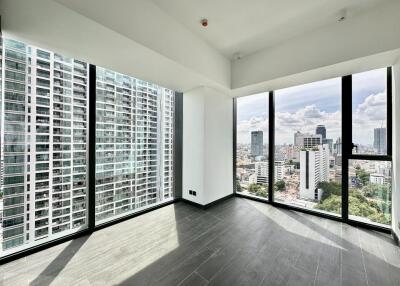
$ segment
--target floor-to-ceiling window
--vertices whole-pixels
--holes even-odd
[[[9,39],[4,39],[2,50],[1,124],[0,195],[0,232],[1,254],[8,254],[83,229],[87,227],[87,168],[86,155],[88,150],[87,146],[88,64],[66,56]]]
[[[173,199],[173,117],[174,95],[171,90],[106,69],[97,67],[96,72],[96,223],[100,223],[109,219],[151,206],[164,201]]]
[[[275,91],[275,169],[279,167],[274,184],[274,201],[299,207],[337,214],[341,214],[341,162],[342,158],[341,149],[341,78],[326,80],[279,90]]]
[[[271,92],[236,99],[236,193],[244,195],[263,197],[274,203],[340,217],[344,220],[365,224],[387,230],[391,223],[392,138],[391,134],[392,122],[392,87],[391,68],[389,67],[277,90]],[[258,134],[262,134],[263,130],[270,131],[269,137],[264,138],[263,156],[255,156]],[[265,167],[263,172],[259,167],[262,163]],[[265,145],[268,138],[272,146]],[[268,178],[273,174],[273,183]],[[273,155],[268,157],[267,149]],[[268,168],[268,164],[273,164],[273,168]]]
[[[391,189],[392,169],[389,144],[388,136],[391,131],[388,127],[389,116],[391,95],[388,96],[388,80],[391,80],[390,75],[388,79],[388,69],[383,68],[352,75],[352,130],[352,150],[348,157],[348,170],[349,214],[349,219],[380,225],[390,225],[391,221]]]
[[[237,122],[236,129],[237,135],[236,158],[236,192],[241,194],[263,198],[268,198],[268,182],[269,178],[268,157],[268,92],[254,95],[242,97],[237,99],[236,107],[237,111]]]
[[[0,77],[1,81],[0,114],[0,258],[71,235],[87,233],[95,230],[95,226],[174,199],[174,119],[175,94],[172,90],[113,71],[91,65],[64,55],[32,46],[19,41],[0,38]],[[93,184],[89,185],[89,175],[92,171],[95,179]],[[90,139],[96,143],[89,146]],[[95,107],[89,108],[94,101]]]

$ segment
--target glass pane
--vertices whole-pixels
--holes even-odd
[[[391,188],[392,166],[390,161],[353,160],[349,160],[349,217],[354,220],[381,225],[389,226],[391,223]]]
[[[237,139],[236,192],[244,194],[264,198],[268,198],[268,107],[268,93],[263,93],[244,97],[237,99]]]
[[[341,164],[342,160],[341,135],[341,78],[327,80],[279,90],[275,94],[275,172],[274,197],[275,201],[299,207],[337,214],[341,214]]]
[[[352,95],[353,133],[353,142],[356,146],[353,150],[353,154],[376,154],[383,155],[387,154],[387,141],[386,143],[387,133],[386,127],[387,121],[387,95],[386,90],[387,70],[384,68],[361,73],[354,74],[352,78]]]
[[[6,64],[1,70],[4,76],[5,89],[1,91],[2,119],[0,127],[1,133],[0,184],[0,231],[1,255],[5,255],[70,234],[87,227],[87,213],[86,156],[87,152],[86,137],[87,132],[88,78],[88,64],[74,60],[67,63],[60,59],[55,59],[54,53],[5,38],[1,51],[6,60]],[[56,65],[67,65],[69,78],[60,83],[57,73]],[[44,75],[36,72],[36,66],[46,66],[46,79],[39,78]]]
[[[146,208],[173,198],[173,131],[174,95],[173,91],[165,88],[105,69],[97,67],[96,92],[96,224]]]

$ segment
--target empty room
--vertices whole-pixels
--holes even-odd
[[[96,0],[0,0],[0,286],[17,286],[199,285],[290,286],[400,286],[400,110],[400,0],[394,0]]]

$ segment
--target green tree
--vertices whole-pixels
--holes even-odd
[[[262,197],[267,197],[267,191],[266,189],[262,189],[258,191],[254,194],[257,196]]]
[[[275,185],[277,190],[280,191],[284,190],[286,185],[285,186],[285,181],[281,180],[280,180],[276,182]]]
[[[254,194],[261,190],[262,189],[261,185],[256,184],[252,183],[254,184],[250,184],[248,187],[248,191],[251,193],[255,193]]]
[[[237,178],[236,181],[236,191],[238,192],[242,192],[243,191],[241,185],[240,186],[240,182]]]
[[[340,214],[341,210],[341,197],[337,195],[330,195],[330,196],[320,203],[315,206],[316,209],[322,210],[334,213]]]
[[[370,219],[371,221],[383,224],[390,224],[390,205],[386,202],[379,200],[374,200],[366,198],[362,191],[354,189],[350,189],[349,194],[349,214],[356,216],[363,217]],[[338,191],[335,189],[328,188],[331,192],[331,194],[314,207],[314,208],[326,211],[340,214],[341,210],[341,196],[333,193]]]
[[[326,199],[330,197],[332,195],[341,196],[341,184],[334,182],[319,182],[318,184],[318,188],[322,189],[323,192],[322,193],[321,200],[322,202]]]
[[[370,177],[370,173],[366,172],[363,168],[362,170],[359,166],[358,169],[356,166],[356,175],[360,180],[363,185],[367,185],[369,182]]]
[[[390,189],[388,185],[384,185],[376,184],[369,183],[362,188],[362,192],[366,197],[371,198],[378,198],[383,200],[386,201],[391,197],[391,193]]]

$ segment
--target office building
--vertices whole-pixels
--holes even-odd
[[[255,165],[255,172],[256,178],[255,176],[256,183],[261,184],[268,184],[269,176],[269,168],[268,170],[269,163],[267,162],[256,162]],[[282,180],[283,176],[284,168],[284,161],[275,161],[274,172],[274,181]]]
[[[308,200],[313,200],[318,201],[321,199],[322,191],[318,187],[318,182],[324,182],[328,181],[329,169],[329,147],[326,145],[318,145],[317,148],[309,150],[304,150],[300,151],[300,198]]]
[[[323,142],[326,138],[326,129],[324,125],[317,125],[316,130],[316,135],[321,135]]]
[[[263,131],[252,131],[251,134],[251,156],[255,157],[262,156],[263,156]]]
[[[336,155],[341,155],[342,153],[342,144],[340,136],[336,141],[333,146],[333,153]]]
[[[385,181],[385,176],[381,174],[373,173],[372,175],[371,173],[369,179],[370,183],[375,184],[384,185]]]
[[[308,134],[297,131],[294,135],[294,145],[301,148],[311,148],[318,145],[322,144],[322,135],[320,134]]]
[[[386,132],[386,128],[375,128],[374,131],[374,140],[373,144],[375,152],[378,154],[385,154],[387,153],[386,142],[387,135]]]

